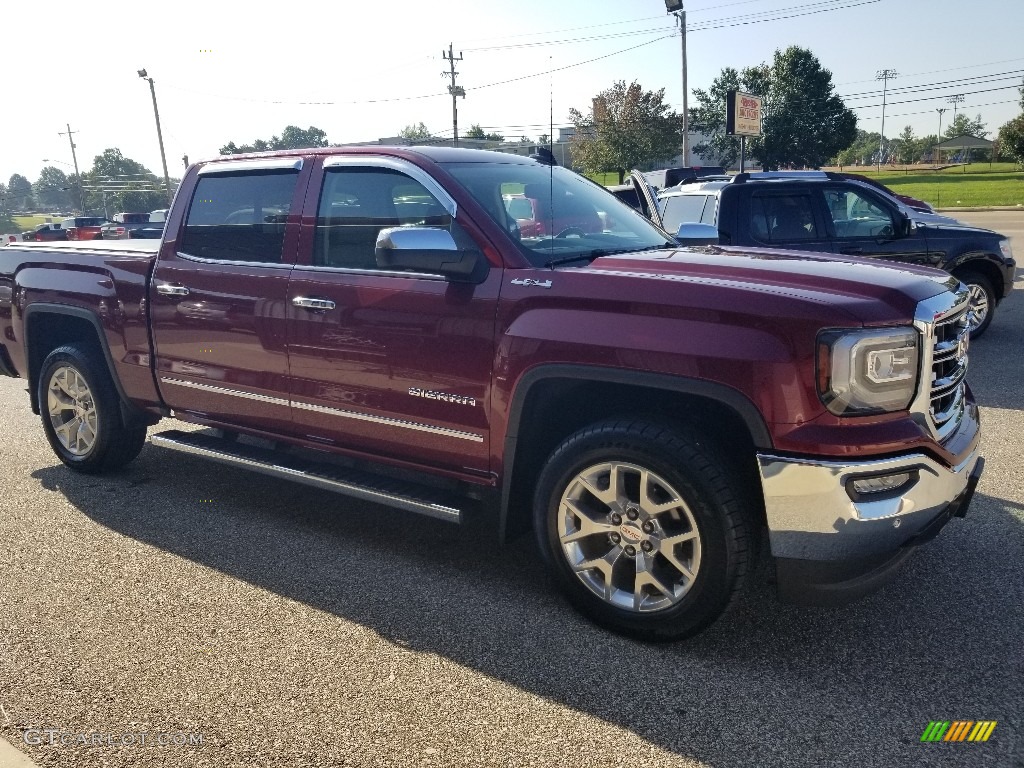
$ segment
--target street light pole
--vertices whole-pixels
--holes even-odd
[[[137,71],[140,78],[148,80],[151,92],[159,144],[160,148],[165,184],[165,190],[166,202],[170,207],[171,199],[171,194],[168,169],[166,158],[159,114],[155,92],[155,87],[153,78],[149,77],[145,68]]]
[[[898,76],[896,70],[884,69],[876,72],[876,80],[880,79],[883,80],[883,94],[882,119],[880,141],[877,169],[880,171],[881,160],[884,148],[884,133],[887,85],[888,79],[893,79]]]
[[[683,0],[665,0],[667,12],[675,16],[680,28],[681,38],[682,80],[683,100],[682,104],[683,138],[683,166],[690,166],[689,148],[688,107],[687,60],[686,35],[687,37],[686,15],[683,9]]]
[[[936,108],[939,115],[939,125],[937,137],[937,145],[941,143],[941,131],[942,119],[943,113],[948,110],[945,108]],[[937,159],[932,160],[938,164]],[[938,151],[936,148],[936,154]]]

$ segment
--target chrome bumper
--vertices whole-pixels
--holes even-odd
[[[949,468],[922,454],[911,454],[896,458],[859,462],[816,461],[758,454],[758,462],[764,495],[771,550],[773,557],[817,561],[854,560],[895,552],[924,530],[964,494],[980,456],[976,445],[957,466]],[[872,495],[855,500],[848,490],[848,483],[856,478],[902,473],[911,472],[917,479],[895,493]]]

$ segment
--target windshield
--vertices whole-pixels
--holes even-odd
[[[510,233],[533,266],[543,266],[555,260],[590,257],[672,246],[671,241],[647,219],[615,197],[610,191],[565,168],[530,164],[490,163],[446,163],[442,165],[480,202],[497,224]]]

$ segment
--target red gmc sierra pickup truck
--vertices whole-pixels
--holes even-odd
[[[967,290],[954,276],[927,267],[883,265],[823,254],[693,245],[674,239],[602,188],[569,170],[512,155],[451,148],[359,147],[224,157],[190,166],[176,194],[162,241],[16,243],[0,248],[0,372],[25,379],[30,402],[57,457],[76,472],[114,471],[137,456],[156,422],[173,417],[204,428],[151,433],[152,450],[174,450],[455,522],[493,512],[500,537],[532,529],[553,579],[577,608],[605,627],[643,639],[689,637],[712,623],[741,592],[761,551],[772,557],[780,598],[805,604],[835,604],[866,594],[888,580],[910,551],[966,511],[982,469],[978,410],[967,383]],[[505,206],[531,185],[546,187],[543,233],[523,233]],[[555,224],[583,208],[605,224],[597,231]]]

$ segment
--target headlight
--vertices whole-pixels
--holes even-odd
[[[1011,244],[1009,239],[1001,239],[999,242],[999,247],[1001,252],[1004,257],[1008,259],[1012,259],[1013,257]]]
[[[910,328],[868,329],[853,331],[828,331],[821,334],[818,341],[818,388],[822,401],[831,412],[837,415],[864,415],[902,410],[909,406],[917,387],[920,354],[918,333]]]

